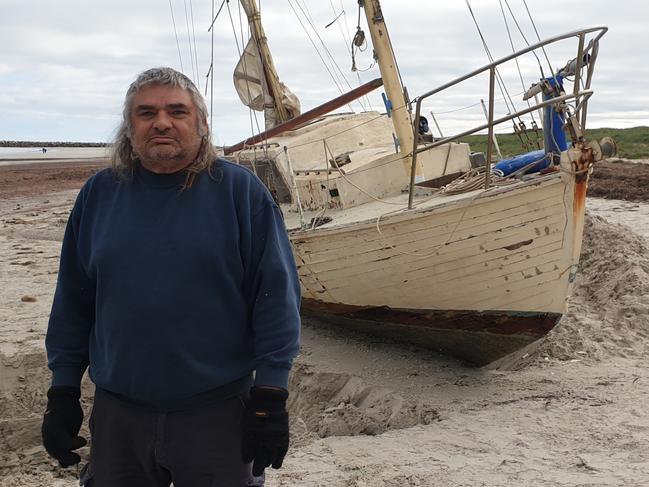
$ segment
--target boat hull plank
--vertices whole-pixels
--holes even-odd
[[[443,205],[442,211],[426,208],[406,219],[398,212],[383,219],[380,234],[375,226],[332,232],[311,231],[308,238],[301,234],[291,234],[305,297],[333,304],[342,303],[357,306],[387,306],[391,308],[512,311],[529,310],[564,313],[570,272],[575,262],[572,254],[566,245],[566,230],[572,213],[565,201],[566,187],[558,175],[537,185],[504,190],[489,198],[483,195],[479,200],[470,195],[454,199],[454,205]]]

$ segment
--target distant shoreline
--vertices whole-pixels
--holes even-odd
[[[52,147],[106,147],[111,144],[104,142],[71,142],[51,141],[47,142],[39,141],[12,141],[4,140],[0,142],[0,147],[27,148],[35,147],[33,148]]]

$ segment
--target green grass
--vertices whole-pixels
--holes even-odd
[[[590,140],[599,140],[606,136],[614,138],[618,146],[618,157],[633,159],[645,158],[649,158],[649,127],[636,127],[626,129],[610,128],[588,129],[585,137]],[[501,152],[504,157],[512,156],[526,151],[517,134],[497,134],[497,139]],[[468,142],[473,152],[486,152],[487,148],[487,137],[484,135],[473,135],[462,138],[461,142]],[[536,134],[532,131],[528,131],[528,136],[531,143],[530,151],[537,149],[536,140]],[[542,140],[543,135],[541,130],[539,130],[538,137]]]

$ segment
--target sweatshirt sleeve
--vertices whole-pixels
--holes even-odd
[[[292,362],[299,350],[300,320],[300,288],[296,267],[286,229],[279,208],[274,204],[269,202],[252,218],[251,233],[251,249],[252,309],[251,319],[254,338],[256,365],[255,384],[287,388],[289,374]]]
[[[52,385],[62,385],[78,387],[89,362],[89,333],[94,322],[95,308],[95,283],[88,275],[84,267],[80,253],[79,240],[83,202],[83,189],[77,198],[66,227],[62,246],[57,283],[45,341],[48,359],[48,365],[53,374]]]

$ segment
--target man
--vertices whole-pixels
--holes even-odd
[[[91,440],[90,462],[82,472],[82,485],[97,487],[163,486],[192,487],[252,485],[252,476],[262,476],[265,467],[279,468],[288,447],[287,384],[291,364],[298,351],[300,291],[296,270],[280,211],[262,183],[246,169],[215,157],[207,122],[207,109],[199,92],[187,77],[169,68],[156,68],[141,73],[127,91],[121,124],[113,148],[112,167],[93,176],[81,190],[72,211],[63,242],[58,280],[46,340],[49,366],[53,375],[42,431],[45,448],[64,467],[78,463],[81,457],[72,451],[86,444],[78,435],[82,419],[79,384],[87,366],[96,390],[90,422]]]

